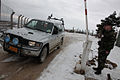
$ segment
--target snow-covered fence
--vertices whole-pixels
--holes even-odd
[[[0,31],[3,31],[3,29],[7,29],[11,27],[12,29],[13,25],[16,25],[17,21],[16,23],[17,20],[17,16],[13,14],[15,14],[14,10],[7,6],[3,3],[2,4],[0,0]]]
[[[0,20],[3,21],[10,21],[10,16],[12,13],[13,11],[14,10],[2,3],[1,4],[1,16]]]
[[[19,24],[18,23],[23,25],[28,22],[29,18],[25,16],[25,18],[21,13],[22,16],[19,15],[21,14],[16,14],[12,15],[14,11],[13,9],[1,2],[0,3],[0,22],[9,22],[13,21],[14,24]],[[12,17],[12,18],[11,19],[11,17]],[[18,21],[18,19],[19,19],[19,20]],[[18,26],[19,26],[20,25],[18,25]]]

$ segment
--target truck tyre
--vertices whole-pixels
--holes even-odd
[[[47,56],[48,52],[48,48],[46,46],[44,47],[43,48],[40,54],[39,59],[40,63],[43,63],[45,60]]]
[[[62,47],[63,43],[63,39],[61,39],[59,46],[56,48],[59,49]]]
[[[61,40],[61,45],[63,45],[63,37]]]

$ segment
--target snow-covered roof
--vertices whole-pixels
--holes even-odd
[[[36,19],[31,19],[33,20],[37,20],[49,22],[54,24],[55,25],[62,25],[62,22],[61,21],[53,20],[48,20]]]

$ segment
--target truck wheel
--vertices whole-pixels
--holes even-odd
[[[48,48],[46,46],[44,47],[43,48],[40,55],[39,59],[40,63],[43,63],[45,60],[47,56],[48,50]]]
[[[63,44],[63,39],[61,39],[59,46],[58,45],[57,49],[60,49]]]
[[[63,39],[61,39],[61,45],[63,45]]]

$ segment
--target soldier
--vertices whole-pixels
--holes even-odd
[[[96,72],[94,73],[98,75],[102,73],[101,72],[104,68],[107,57],[109,54],[111,50],[112,49],[113,49],[115,41],[116,41],[116,35],[115,31],[110,24],[105,24],[103,28],[102,37],[101,37],[101,41],[98,42],[99,47],[98,50],[98,67],[97,68],[93,68]],[[100,36],[102,35],[98,35]]]

